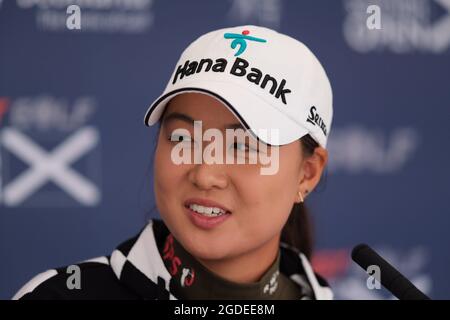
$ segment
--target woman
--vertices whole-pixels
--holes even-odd
[[[145,117],[146,125],[160,124],[154,164],[154,187],[156,204],[162,220],[154,219],[135,237],[123,243],[110,255],[87,261],[70,267],[79,271],[80,277],[72,279],[66,268],[53,269],[36,276],[15,295],[15,299],[255,299],[329,299],[333,295],[324,280],[314,273],[308,261],[312,248],[311,234],[304,199],[318,184],[328,159],[326,144],[332,120],[332,94],[328,79],[319,61],[301,42],[266,28],[250,25],[213,31],[198,38],[183,52],[164,92],[150,107]]]

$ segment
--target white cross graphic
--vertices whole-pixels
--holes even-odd
[[[430,29],[430,34],[429,36],[433,39],[433,43],[435,48],[438,53],[447,49],[450,43],[450,0],[435,0],[435,2],[441,5],[441,7],[447,11],[447,14],[443,17],[442,17],[436,22],[434,24]]]
[[[100,193],[96,186],[80,174],[68,166],[74,162],[96,146],[99,141],[99,136],[98,132],[95,128],[88,126],[79,129],[70,136],[50,153],[43,149],[24,134],[16,129],[10,127],[4,128],[0,137],[3,146],[22,160],[31,166],[28,169],[4,187],[3,198],[4,203],[9,206],[14,206],[18,205],[24,201],[47,182],[51,180],[83,205],[92,206],[98,203],[100,199]]]

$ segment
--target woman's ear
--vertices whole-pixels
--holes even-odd
[[[314,189],[319,182],[321,178],[323,172],[328,162],[328,151],[322,147],[315,147],[314,153],[310,156],[305,155],[302,162],[302,166],[300,172],[298,191],[296,191],[302,195],[303,199]],[[302,201],[300,195],[298,195],[298,202]]]

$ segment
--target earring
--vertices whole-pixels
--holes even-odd
[[[298,194],[300,198],[300,202],[303,203],[304,201],[303,195],[302,194],[300,190],[298,193]]]

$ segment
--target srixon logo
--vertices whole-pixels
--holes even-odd
[[[289,89],[285,88],[286,83],[285,79],[278,80],[269,74],[265,74],[257,68],[251,67],[247,60],[240,58],[236,58],[231,67],[228,68],[228,61],[224,58],[219,58],[214,61],[208,58],[204,58],[199,61],[191,61],[187,60],[184,64],[178,66],[173,78],[172,84],[175,84],[177,81],[201,72],[228,72],[231,76],[244,77],[250,82],[269,92],[273,96],[277,99],[281,99],[283,104],[287,105],[286,95],[292,91]]]
[[[320,128],[323,132],[326,137],[327,135],[327,127],[323,119],[317,112],[317,110],[315,106],[311,106],[310,111],[310,113],[307,118],[307,121],[312,124],[315,125],[319,126]]]

